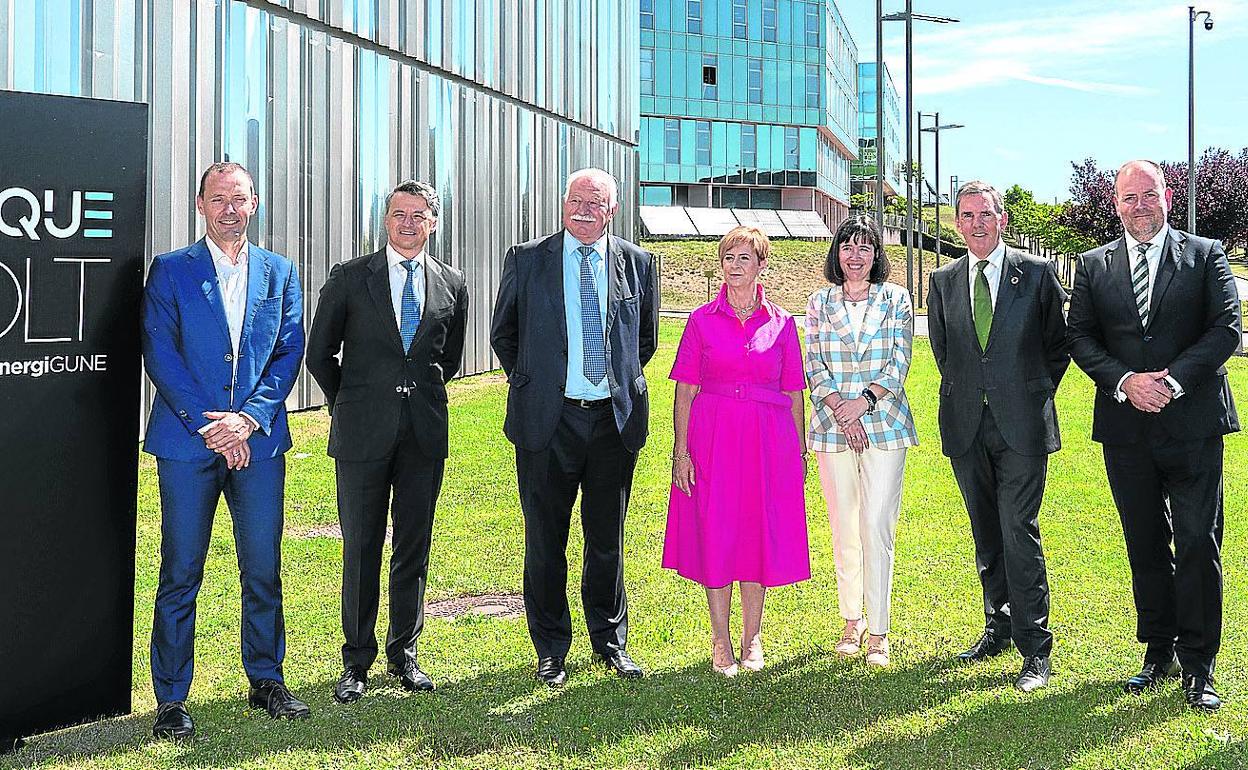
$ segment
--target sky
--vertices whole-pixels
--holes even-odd
[[[942,190],[948,191],[951,177],[985,180],[1002,190],[1019,183],[1045,202],[1068,199],[1072,164],[1093,157],[1101,168],[1114,168],[1133,158],[1186,162],[1188,114],[1188,5],[1170,0],[993,0],[913,0],[913,12],[958,18],[959,24],[914,23],[914,110],[940,113],[941,123],[961,123],[965,128],[940,132]],[[1206,0],[1195,7],[1213,12],[1213,30],[1196,25],[1196,155],[1210,145],[1238,152],[1248,145],[1248,0]],[[875,0],[836,0],[858,47],[859,61],[873,61],[875,56]],[[896,84],[903,112],[905,76],[904,22],[884,22],[885,59]],[[924,134],[924,164],[932,170],[933,134]],[[884,14],[905,10],[904,0],[884,0]]]

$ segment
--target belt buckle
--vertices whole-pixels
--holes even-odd
[[[734,397],[738,400],[746,400],[748,397],[747,385],[739,384],[734,387]]]

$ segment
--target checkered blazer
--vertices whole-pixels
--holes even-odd
[[[847,439],[837,424],[832,410],[823,401],[835,391],[845,398],[855,398],[869,385],[878,384],[890,393],[879,399],[876,409],[861,420],[871,446],[883,449],[897,449],[918,444],[912,413],[903,388],[911,360],[913,332],[913,311],[910,295],[905,288],[889,283],[871,285],[866,314],[857,339],[853,338],[842,286],[831,285],[810,296],[805,320],[806,370],[813,407],[810,424],[810,445],[815,451],[834,452],[848,449]]]

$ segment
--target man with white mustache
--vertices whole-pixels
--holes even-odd
[[[525,526],[524,597],[529,630],[538,658],[537,679],[553,687],[564,684],[572,630],[567,594],[567,542],[572,508],[579,489],[585,546],[581,593],[591,644],[600,660],[622,678],[636,678],[644,674],[627,652],[627,610],[622,558],[624,523],[635,463],[648,431],[648,389],[642,370],[655,352],[658,328],[657,270],[651,254],[606,231],[619,206],[616,180],[602,169],[586,168],[569,175],[562,206],[562,232],[512,247],[506,255],[491,327],[491,344],[508,377],[509,389],[504,432],[516,447],[518,485]]]
[[[979,640],[957,658],[970,664],[1005,652],[1013,642],[1024,659],[1015,687],[1025,693],[1048,685],[1053,636],[1049,628],[1049,588],[1038,523],[1046,476],[1048,455],[1061,447],[1054,396],[1069,363],[1063,307],[1067,297],[1052,262],[1005,246],[1000,234],[1009,221],[999,192],[981,180],[963,184],[956,198],[957,226],[968,246],[968,254],[931,273],[928,303],[929,339],[941,374],[939,420],[943,452],[949,458],[969,515],[983,594],[985,628]]]
[[[438,224],[442,201],[433,186],[406,180],[386,196],[384,220],[387,242],[381,250],[335,265],[322,288],[308,343],[308,369],[324,392],[331,415],[328,454],[335,459],[338,512],[343,534],[343,574],[341,601],[343,671],[333,690],[334,700],[344,705],[356,702],[367,692],[368,672],[379,653],[375,627],[379,609],[381,560],[388,516],[394,521],[390,564],[388,629],[384,651],[388,670],[406,691],[432,691],[436,685],[418,663],[417,644],[424,622],[424,603],[433,521],[449,447],[446,384],[460,369],[469,300],[463,272],[429,255],[427,245]]]

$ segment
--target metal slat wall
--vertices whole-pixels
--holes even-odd
[[[476,373],[497,366],[487,343],[490,314],[506,247],[558,229],[563,180],[570,171],[586,165],[602,166],[619,178],[622,204],[614,232],[635,238],[638,0],[594,0],[570,5],[562,0],[0,0],[0,88],[141,101],[151,104],[148,256],[185,245],[203,234],[193,201],[201,169],[226,156],[250,166],[263,201],[250,235],[260,244],[297,262],[305,291],[305,325],[314,317],[319,289],[332,266],[382,244],[381,199],[398,180],[416,177],[436,185],[444,207],[430,253],[467,273],[471,306],[463,372]],[[305,372],[288,402],[293,409],[319,405],[324,396]]]

